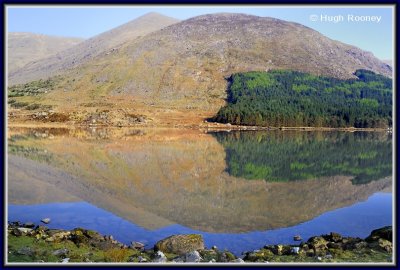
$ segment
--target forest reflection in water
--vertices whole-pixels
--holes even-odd
[[[365,201],[377,192],[392,192],[392,140],[386,133],[300,132],[228,132],[207,134],[192,130],[68,130],[47,129],[35,130],[18,129],[8,131],[8,191],[9,203],[13,205],[33,205],[42,203],[83,201],[112,213],[143,228],[155,230],[175,224],[205,233],[230,234],[270,230],[294,226],[312,219],[326,212]],[[391,224],[391,217],[385,216],[383,223]]]

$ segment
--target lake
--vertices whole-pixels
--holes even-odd
[[[42,218],[51,217],[50,228],[70,229],[80,227],[96,230],[127,244],[133,241],[140,241],[150,247],[157,241],[173,234],[199,233],[203,235],[207,248],[215,245],[220,249],[227,249],[239,255],[244,251],[258,249],[267,244],[285,243],[294,244],[293,235],[300,235],[306,240],[311,236],[334,232],[349,236],[367,237],[373,229],[393,224],[392,209],[393,204],[392,187],[392,134],[381,132],[240,131],[206,133],[195,130],[167,129],[38,129],[10,128],[8,134],[8,220],[39,223]]]

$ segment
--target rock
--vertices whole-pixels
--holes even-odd
[[[358,238],[348,237],[347,238],[343,238],[342,243],[342,248],[345,250],[352,250],[357,248],[357,244],[363,241],[362,239],[357,237]]]
[[[336,249],[340,249],[342,248],[342,244],[341,243],[329,242],[327,245],[328,248]]]
[[[141,262],[147,262],[147,259],[141,256],[138,256],[138,261]]]
[[[228,262],[235,260],[236,258],[234,254],[228,251],[226,251],[222,254],[224,254]]]
[[[313,249],[308,250],[306,252],[306,256],[311,257],[313,257],[315,253]]]
[[[56,240],[52,237],[49,237],[44,240],[47,242],[53,242]]]
[[[300,249],[300,247],[293,247],[292,246],[291,251],[293,254],[298,254]]]
[[[392,226],[385,226],[387,227],[380,228],[372,231],[370,235],[365,239],[367,242],[371,242],[376,241],[380,238],[393,242],[392,235]]]
[[[339,233],[332,232],[328,235],[324,235],[323,237],[328,241],[330,241],[336,243],[341,242],[343,238]]]
[[[49,230],[48,227],[42,225],[38,225],[35,229],[35,231],[38,231],[36,232],[41,231],[43,232]]]
[[[282,245],[274,245],[271,249],[272,252],[276,255],[289,255],[291,252],[291,248],[290,246]]]
[[[172,262],[177,263],[184,263],[185,261],[185,255],[181,255],[183,256],[179,256],[173,259]]]
[[[222,253],[219,257],[219,260],[217,261],[224,262],[229,262],[229,259],[227,258],[226,253]]]
[[[296,235],[293,237],[294,241],[301,241],[302,239],[303,238],[299,235]]]
[[[159,251],[157,251],[153,260],[153,262],[160,263],[168,262],[167,261],[167,257],[165,256],[163,252]]]
[[[51,220],[50,218],[45,218],[40,221],[46,224],[49,224]]]
[[[68,263],[70,259],[71,258],[65,258],[61,260],[61,263]]]
[[[9,225],[11,227],[21,227],[22,226],[21,222],[17,221],[15,222],[10,222]]]
[[[392,244],[393,243],[385,239],[379,239],[378,243],[380,248],[389,253],[392,253],[392,248],[393,250]]]
[[[52,254],[56,256],[66,256],[69,252],[69,250],[65,248],[61,249],[59,249],[54,251]]]
[[[236,263],[245,263],[245,261],[243,259],[239,258],[236,259],[231,262]]]
[[[71,241],[78,245],[82,243],[88,243],[89,239],[88,238],[84,233],[85,230],[80,228],[76,228],[72,230],[70,235],[69,238]]]
[[[319,236],[314,236],[316,237],[311,237],[307,242],[309,245],[313,250],[316,256],[317,255],[325,255],[325,250],[329,249],[328,248],[327,245],[328,243],[324,238]]]
[[[323,258],[328,259],[333,259],[333,256],[330,254],[328,254]]]
[[[132,241],[134,242],[131,242],[130,248],[133,249],[134,249],[138,250],[143,251],[145,246],[143,243]]]
[[[368,246],[367,242],[363,241],[359,242],[354,244],[354,248],[359,250],[367,247]]]
[[[30,247],[23,247],[17,250],[17,254],[22,255],[31,256],[35,253],[34,252]]]
[[[25,228],[21,227],[16,229],[21,232],[21,235],[25,235],[29,234],[34,230],[30,228]]]
[[[104,240],[103,236],[99,233],[95,231],[91,230],[85,230],[84,233],[87,237],[93,240],[97,240],[99,241]]]
[[[274,257],[274,253],[269,249],[263,249],[261,250],[254,250],[256,251],[246,253],[245,257],[244,258],[245,261],[258,262],[262,262],[270,260]]]
[[[172,253],[180,255],[196,250],[200,250],[204,249],[204,241],[202,236],[198,234],[188,234],[186,235],[174,235],[164,239],[157,242],[154,248],[157,250],[167,253]]]
[[[215,245],[210,248],[213,250],[217,250],[217,245],[216,247]]]
[[[55,241],[60,241],[68,239],[71,234],[71,232],[70,231],[56,230],[50,230],[49,232],[48,230],[48,235],[50,235],[54,240]]]
[[[31,222],[27,222],[23,224],[23,227],[28,228],[34,228],[35,227],[34,223]]]
[[[323,259],[321,257],[317,257],[317,260],[320,261]]]
[[[202,258],[199,253],[199,252],[195,250],[196,251],[193,251],[189,253],[185,254],[185,261],[188,262],[199,262],[203,259]]]
[[[24,234],[19,230],[17,229],[19,228],[15,228],[10,232],[14,235],[17,236],[21,236]]]

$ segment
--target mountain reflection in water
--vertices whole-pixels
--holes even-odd
[[[175,224],[206,233],[239,233],[270,230],[294,226],[312,219],[326,212],[364,201],[377,192],[390,192],[392,188],[391,166],[392,148],[391,138],[384,133],[332,133],[310,132],[242,132],[206,134],[191,130],[98,130],[90,132],[82,130],[40,130],[10,129],[8,136],[8,185],[9,203],[14,205],[59,202],[84,201],[149,230],[154,230]],[[391,219],[386,222],[391,225]]]

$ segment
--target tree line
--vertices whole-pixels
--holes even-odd
[[[300,72],[287,70],[273,70],[268,72],[250,72],[233,74],[229,80],[227,105],[221,108],[212,121],[242,125],[271,126],[277,127],[284,126],[334,127],[383,128],[392,127],[392,80],[386,77],[367,70],[357,70],[354,74],[357,78],[344,80],[330,77],[318,76]]]

